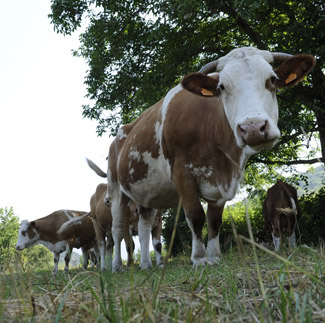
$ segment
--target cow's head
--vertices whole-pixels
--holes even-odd
[[[278,118],[278,106],[275,93],[277,89],[293,86],[303,79],[306,74],[311,70],[315,63],[313,55],[300,55],[292,56],[287,54],[264,51],[250,47],[246,48],[235,49],[225,56],[204,66],[199,73],[193,73],[184,77],[181,84],[184,88],[201,96],[210,97],[220,96],[230,125],[234,133],[238,146],[242,148],[246,146],[251,147],[250,152],[255,153],[263,149],[271,149],[281,134],[277,126]],[[270,64],[275,60],[282,61],[281,65],[274,70]],[[217,70],[217,74],[208,76],[204,74]]]
[[[35,225],[35,221],[29,222],[27,220],[23,220],[19,228],[18,240],[16,245],[15,248],[17,250],[22,250],[29,247],[34,246],[39,240],[39,234],[36,229]]]

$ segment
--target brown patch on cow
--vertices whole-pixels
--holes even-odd
[[[123,187],[129,190],[130,188],[130,183],[134,183],[143,179],[148,175],[148,166],[143,158],[143,153],[147,152],[152,158],[157,159],[159,156],[159,142],[156,136],[155,126],[158,119],[160,105],[161,105],[162,100],[155,105],[144,112],[132,125],[132,130],[129,132],[127,140],[121,150],[120,162],[118,166],[119,180]],[[132,158],[132,152],[135,152],[139,154],[139,158]],[[132,173],[132,168],[136,172]]]
[[[192,164],[195,168],[209,167],[214,169],[209,177],[201,177],[206,180],[212,184],[218,183],[224,185],[230,182],[232,178],[238,176],[241,150],[236,144],[235,137],[227,119],[224,111],[222,102],[220,98],[209,98],[201,97],[184,90],[175,95],[169,107],[163,132],[163,151],[166,158],[173,164],[176,158],[184,158],[184,164]]]
[[[140,160],[132,159],[129,164],[129,170],[127,175],[128,181],[128,183],[134,183],[143,179],[144,178],[146,178],[148,174],[148,165],[144,162],[143,157],[141,154]],[[134,169],[136,170],[135,172],[131,174],[130,171],[130,170]]]

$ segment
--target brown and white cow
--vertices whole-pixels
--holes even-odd
[[[87,212],[70,210],[58,210],[45,217],[29,222],[26,220],[22,221],[19,230],[18,240],[15,248],[19,251],[37,244],[42,244],[54,253],[54,273],[58,273],[58,265],[60,254],[65,251],[65,271],[69,271],[69,265],[71,253],[73,248],[81,248],[83,252],[84,264],[84,268],[87,269],[88,259],[88,253],[90,248],[94,247],[98,250],[96,246],[95,235],[93,224],[87,219],[83,220],[81,226],[76,230],[71,231],[62,236],[59,233],[60,228],[68,221],[75,217],[82,217]]]
[[[111,209],[107,192],[107,184],[98,184],[95,194],[91,198],[90,204],[91,206],[91,213],[93,220],[101,255],[102,270],[106,267],[103,261],[107,249],[108,259],[112,260],[114,242],[113,241],[111,229],[112,229],[112,218]],[[134,245],[132,237],[133,236],[138,234],[139,216],[142,210],[142,208],[132,201],[129,201],[126,211],[125,221],[128,224],[122,227],[124,228],[123,236],[126,246],[128,255],[127,266],[129,266],[133,261],[133,257]],[[161,242],[162,220],[161,212],[158,211],[151,226],[151,230],[152,242],[156,257],[157,266],[162,263],[162,249]],[[86,159],[90,168],[95,171],[97,175],[107,178],[107,176],[97,165],[90,160]],[[105,246],[105,237],[107,238],[106,247]],[[139,234],[140,242],[142,237]]]
[[[187,221],[192,233],[192,252],[191,259],[194,265],[216,263],[220,255],[219,232],[225,202],[234,198],[248,158],[264,149],[271,149],[281,134],[277,126],[278,116],[276,89],[293,86],[303,79],[316,62],[312,55],[291,55],[260,50],[250,47],[236,49],[223,57],[201,69],[201,73],[192,73],[183,78],[181,83],[169,91],[165,97],[146,111],[131,124],[122,126],[110,147],[107,176],[113,223],[112,231],[115,248],[113,263],[113,270],[118,271],[122,265],[120,253],[120,245],[123,235],[127,206],[130,198],[150,212],[150,216],[143,219],[138,234],[143,237],[141,245],[141,254],[148,254],[148,238],[156,210],[177,205],[179,198],[185,211]],[[208,239],[207,250],[202,240],[202,230],[205,219],[205,214],[200,202],[201,197],[207,202]],[[151,268],[150,259],[144,255],[141,268]],[[281,65],[274,69],[270,64],[275,60],[282,61]],[[204,74],[216,70],[215,74],[209,76]]]
[[[301,215],[301,209],[297,197],[297,192],[294,187],[280,180],[267,191],[267,195],[264,201],[262,210],[265,221],[265,228],[259,233],[258,237],[260,241],[267,240],[267,235],[271,233],[275,250],[278,251],[280,246],[281,231],[286,229],[288,233],[289,247],[295,247],[296,243],[295,228],[297,221]]]

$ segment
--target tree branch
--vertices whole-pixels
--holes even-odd
[[[210,9],[212,12],[215,6],[221,11],[222,11],[230,16],[236,23],[251,39],[257,46],[258,48],[263,50],[267,50],[267,47],[260,37],[260,35],[253,30],[247,22],[247,21],[243,19],[235,9],[233,9],[233,2],[230,0],[226,1],[217,1],[212,5],[210,5]]]
[[[261,163],[269,165],[284,165],[291,166],[289,165],[307,164],[312,164],[320,162],[324,162],[324,159],[322,158],[316,158],[308,160],[302,160],[284,161],[279,160],[277,161],[272,161],[257,159],[252,158],[251,161],[254,162]]]

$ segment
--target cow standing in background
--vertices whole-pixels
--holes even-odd
[[[60,254],[65,251],[65,271],[69,271],[69,265],[71,254],[73,248],[81,248],[83,253],[84,267],[86,270],[88,263],[88,253],[90,248],[96,248],[98,251],[96,244],[94,227],[90,219],[82,220],[82,224],[78,230],[67,232],[64,236],[60,236],[59,231],[62,225],[73,218],[81,218],[87,212],[70,210],[60,210],[54,212],[47,216],[30,222],[26,220],[22,221],[19,230],[18,240],[15,248],[19,251],[37,244],[42,244],[54,253],[54,273],[58,273],[58,265]]]
[[[295,226],[296,226],[297,222],[301,215],[301,209],[297,197],[297,192],[294,187],[280,180],[267,191],[267,195],[264,201],[262,210],[265,221],[265,226],[262,232],[260,232],[258,236],[259,242],[266,240],[267,235],[269,232],[272,234],[273,244],[276,251],[279,251],[281,236],[281,231],[287,229],[288,235],[289,247],[291,248],[296,246]]]
[[[103,265],[103,260],[105,256],[105,249],[107,249],[109,259],[112,259],[114,242],[113,241],[111,229],[112,229],[112,217],[110,203],[110,199],[107,193],[107,184],[98,184],[95,194],[91,198],[90,204],[91,206],[91,212],[93,219],[97,238],[100,250],[102,262],[102,269],[106,268],[104,263]],[[128,207],[127,207],[125,220],[127,224],[123,228],[123,238],[124,238],[128,255],[127,266],[129,266],[133,261],[133,257],[134,245],[132,237],[133,236],[138,234],[139,216],[142,208],[132,201],[129,201]],[[158,211],[152,224],[150,230],[152,237],[152,242],[156,257],[157,266],[162,263],[162,247],[161,242],[162,220],[161,212]],[[107,176],[97,165],[90,160],[86,159],[89,166],[98,176],[107,178]],[[105,247],[105,237],[107,237],[106,248]],[[140,234],[139,237],[141,239]]]
[[[122,265],[120,250],[120,244],[123,236],[127,208],[130,198],[143,208],[139,221],[139,233],[141,249],[141,269],[152,267],[149,255],[149,235],[157,210],[176,206],[181,198],[187,221],[192,233],[192,252],[191,259],[194,266],[217,263],[220,255],[219,232],[225,203],[234,197],[248,158],[264,149],[271,149],[281,134],[277,126],[278,118],[277,89],[290,87],[302,80],[315,64],[315,58],[310,55],[291,55],[260,50],[250,47],[246,47],[233,50],[225,56],[204,66],[199,73],[193,73],[184,77],[181,83],[169,91],[164,98],[145,111],[132,123],[122,126],[110,147],[108,165],[107,178],[113,221],[112,233],[114,241],[115,251],[113,262],[113,271],[119,271]],[[205,214],[200,201],[202,197],[207,203],[208,241],[206,249],[202,237],[202,230],[205,220]],[[283,64],[275,68],[270,65],[276,60]],[[209,76],[205,74],[217,71]]]

